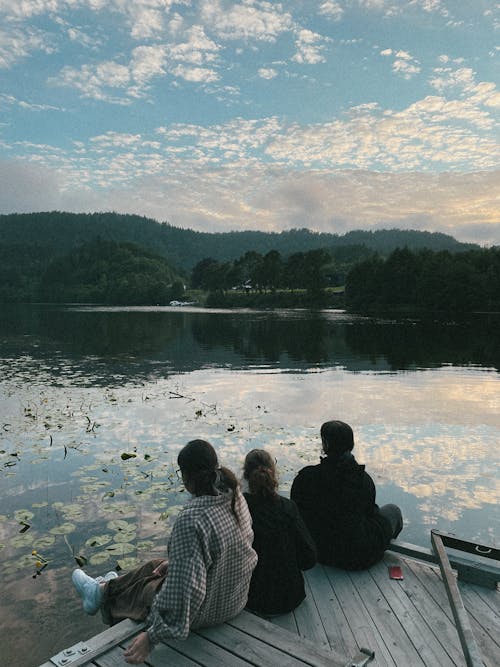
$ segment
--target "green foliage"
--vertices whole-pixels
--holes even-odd
[[[179,279],[164,259],[131,243],[119,243],[97,239],[81,246],[62,257],[53,260],[43,274],[39,289],[39,299],[52,302],[71,302],[125,304],[166,304],[172,297],[172,290],[179,294]]]
[[[412,252],[406,248],[396,250],[385,260],[376,256],[357,264],[348,274],[346,285],[346,304],[353,311],[370,311],[384,309],[399,309],[458,312],[500,311],[500,247],[487,249],[477,249],[453,254],[447,250],[436,252],[425,250]]]
[[[233,262],[219,262],[212,258],[206,258],[198,263],[192,271],[191,286],[219,294],[210,298],[209,303],[213,305],[214,300],[220,305],[229,301],[220,295],[230,288],[245,292],[274,292],[282,286],[290,290],[301,289],[307,290],[309,299],[317,297],[328,284],[330,279],[325,267],[332,268],[332,257],[325,249],[317,249],[306,252],[294,253],[284,263],[279,252],[274,250],[270,251],[264,256],[254,251],[248,251],[241,257]]]
[[[0,302],[31,302],[41,298],[61,301],[74,300],[94,303],[103,300],[114,303],[159,303],[182,297],[186,275],[196,267],[200,277],[193,270],[192,287],[207,290],[226,290],[246,283],[263,292],[287,287],[293,290],[305,287],[312,294],[328,285],[343,285],[349,272],[356,263],[367,260],[376,252],[383,258],[398,247],[455,252],[478,246],[467,246],[446,235],[427,232],[398,230],[354,231],[342,235],[313,232],[304,228],[275,233],[255,231],[211,233],[178,228],[140,216],[111,213],[77,214],[54,211],[37,213],[0,215]],[[90,244],[97,239],[99,243],[130,244],[143,248],[143,259],[116,258],[117,267],[104,270],[102,264],[92,262],[92,272],[80,265],[78,275],[73,276],[68,257],[78,259],[80,246]],[[176,277],[165,279],[159,266],[159,258],[166,260]],[[314,252],[320,253],[321,269],[312,262]],[[59,266],[65,273],[65,278],[59,280],[55,266]],[[165,292],[165,284],[177,280],[170,292]],[[324,263],[321,253],[328,253],[329,259]],[[209,272],[206,258],[210,258],[212,264]],[[155,254],[156,260],[151,259],[147,252]],[[121,278],[114,277],[115,268]]]
[[[53,211],[36,213],[0,215],[0,245],[24,245],[27,238],[33,246],[50,248],[54,255],[61,255],[97,237],[114,242],[128,241],[149,249],[167,259],[173,267],[182,267],[189,272],[204,257],[211,257],[220,262],[233,261],[247,251],[254,251],[264,256],[271,251],[278,251],[283,257],[295,253],[324,248],[329,251],[345,249],[348,261],[354,261],[352,255],[363,246],[386,256],[397,247],[422,248],[457,251],[469,247],[444,234],[407,230],[352,231],[342,235],[313,232],[305,228],[288,230],[278,233],[255,231],[212,233],[177,228],[145,217],[112,213],[77,214]]]
[[[41,274],[49,264],[52,254],[50,249],[41,246],[37,247],[29,245],[0,245],[0,303],[17,302],[30,302],[36,298],[38,281]]]

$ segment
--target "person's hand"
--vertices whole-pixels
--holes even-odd
[[[144,662],[148,656],[151,650],[148,632],[142,632],[136,636],[133,641],[124,653],[124,658],[127,663],[134,664],[140,664]]]
[[[152,574],[155,576],[160,577],[165,575],[167,571],[168,565],[168,560],[164,560],[153,570]]]

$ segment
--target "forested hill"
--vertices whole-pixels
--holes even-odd
[[[476,247],[471,244],[462,244],[449,235],[413,230],[400,230],[352,231],[342,235],[312,232],[304,228],[275,233],[251,231],[216,233],[200,232],[179,228],[140,216],[110,213],[79,214],[60,212],[42,212],[38,213],[0,215],[0,247],[16,247],[18,252],[23,247],[38,248],[41,254],[48,257],[63,254],[98,237],[104,241],[131,242],[149,249],[164,257],[174,266],[188,272],[201,260],[209,256],[220,261],[232,261],[251,249],[262,254],[276,249],[283,257],[295,252],[324,248],[329,249],[351,246],[364,246],[385,256],[398,247],[407,247],[413,250],[423,249],[458,251]]]

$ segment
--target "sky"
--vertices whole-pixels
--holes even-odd
[[[401,228],[445,232],[462,241],[500,245],[499,55],[500,3],[496,0],[294,0],[275,2],[257,0],[0,0],[0,213],[60,210],[77,212],[112,211],[144,215],[175,226],[205,231],[257,230],[274,231],[298,228],[341,234],[353,229]]]

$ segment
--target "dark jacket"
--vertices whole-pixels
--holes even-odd
[[[292,485],[291,497],[296,503],[318,549],[318,562],[325,564],[332,565],[345,569],[365,569],[380,560],[392,536],[390,522],[381,515],[375,501],[376,496],[375,485],[369,474],[365,472],[365,466],[357,463],[350,452],[346,452],[340,458],[331,456],[322,458],[319,465],[305,467],[297,475]]]
[[[247,608],[264,615],[279,614],[288,612],[296,608],[305,597],[304,581],[302,571],[313,567],[316,562],[316,548],[294,502],[281,496],[277,496],[273,499],[267,499],[248,493],[244,493],[252,517],[254,536],[253,547],[259,557],[251,579]]]

